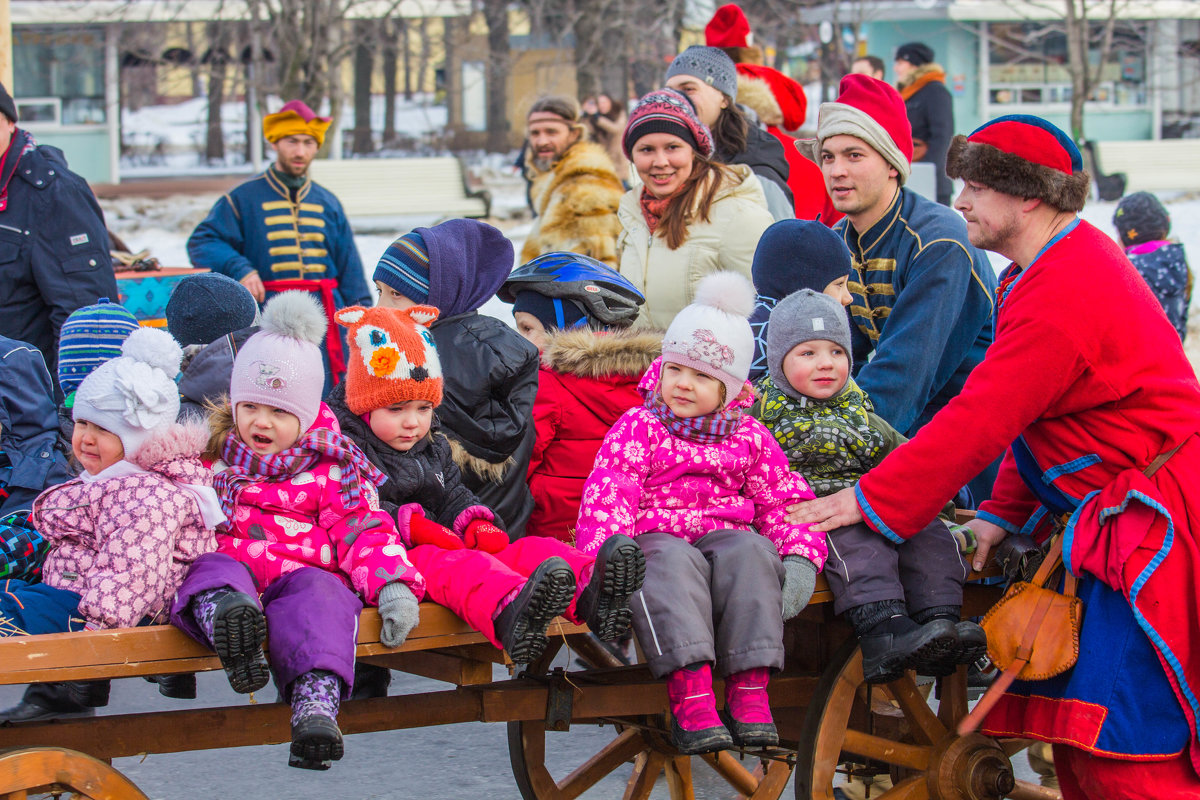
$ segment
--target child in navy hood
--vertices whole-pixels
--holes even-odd
[[[514,261],[512,244],[495,227],[473,220],[453,219],[430,228],[417,228],[394,241],[382,256],[372,276],[380,293],[379,306],[405,309],[419,303],[438,307],[440,316],[429,328],[441,357],[445,381],[444,399],[437,412],[467,488],[500,518],[497,524],[514,537],[521,536],[534,505],[525,478],[534,443],[532,410],[538,384],[538,354],[536,348],[500,320],[477,313],[479,308],[498,291],[510,274]]]

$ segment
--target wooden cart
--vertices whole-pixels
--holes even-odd
[[[420,625],[397,651],[378,643],[379,618],[374,608],[362,612],[357,651],[360,660],[447,682],[446,690],[344,702],[338,722],[346,734],[477,721],[507,723],[510,755],[516,781],[525,800],[562,800],[577,797],[610,773],[634,762],[624,798],[645,798],[664,772],[672,800],[693,799],[692,770],[711,769],[731,786],[727,796],[769,800],[780,797],[793,771],[797,799],[831,798],[835,775],[853,772],[891,775],[895,788],[872,797],[881,800],[980,800],[1003,797],[1051,800],[1060,794],[1014,779],[1009,758],[1029,742],[995,740],[981,735],[957,736],[953,729],[967,706],[965,668],[933,685],[919,687],[911,675],[884,687],[863,684],[861,657],[850,629],[832,614],[831,596],[822,578],[810,606],[786,627],[787,665],[771,682],[770,691],[782,743],[778,749],[687,757],[672,749],[667,732],[665,686],[641,666],[622,666],[581,627],[559,620],[550,628],[551,646],[543,658],[509,680],[493,681],[493,664],[504,663],[504,655],[449,611],[431,603],[422,604]],[[95,800],[144,800],[145,796],[108,763],[116,757],[287,742],[290,737],[288,706],[274,703],[115,715],[0,727],[0,798],[24,800],[29,794],[57,789]],[[215,655],[170,626],[0,638],[0,684],[145,676],[221,669]],[[612,736],[581,764],[556,763],[556,739],[593,724],[606,725]],[[965,614],[979,614],[999,597],[999,588],[969,583],[965,598]],[[549,668],[563,647],[592,668],[567,671]]]

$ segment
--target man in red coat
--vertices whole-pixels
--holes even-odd
[[[968,137],[956,136],[948,156],[948,172],[967,183],[955,206],[966,218],[971,242],[1012,259],[998,290],[996,339],[956,397],[911,439],[848,490],[795,507],[792,519],[828,530],[864,519],[876,532],[899,542],[921,528],[966,480],[1003,451],[1004,457],[992,495],[970,524],[980,541],[973,566],[983,567],[991,550],[1008,534],[1026,530],[1044,539],[1052,516],[1071,515],[1063,539],[1064,562],[1078,576],[1085,608],[1078,663],[1051,680],[1016,684],[985,720],[984,730],[995,735],[1020,736],[1052,742],[1065,798],[1200,798],[1200,544],[1200,386],[1174,331],[1148,287],[1109,237],[1077,216],[1088,196],[1088,178],[1077,148],[1063,132],[1038,117],[1008,116],[989,122]],[[1151,478],[1143,473],[1158,456],[1171,457]]]

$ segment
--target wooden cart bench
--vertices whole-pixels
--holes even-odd
[[[551,645],[543,658],[510,680],[494,680],[494,665],[507,663],[505,655],[445,608],[424,602],[419,627],[394,651],[378,643],[379,617],[373,608],[361,614],[356,653],[361,660],[448,683],[447,689],[344,702],[337,720],[345,735],[475,721],[507,723],[510,757],[517,786],[526,800],[564,800],[575,797],[630,761],[634,764],[624,797],[646,800],[659,775],[665,773],[672,800],[692,798],[692,758],[674,752],[669,742],[666,687],[642,665],[623,666],[580,627],[559,619],[549,629]],[[979,736],[957,737],[953,725],[966,711],[966,668],[941,681],[937,710],[910,675],[885,687],[868,687],[862,680],[861,656],[849,627],[832,613],[831,595],[821,575],[811,605],[785,628],[786,667],[771,679],[770,693],[782,744],[776,750],[710,754],[695,758],[749,800],[777,800],[795,771],[797,798],[830,798],[834,774],[848,762],[881,765],[895,774],[898,793],[881,798],[961,797],[973,800],[1001,796],[957,787],[1014,787],[1006,796],[1036,800],[1059,797],[1056,793],[1013,780],[1007,756],[1019,746]],[[241,705],[133,713],[1,726],[0,752],[0,799],[24,800],[33,792],[64,788],[96,800],[145,800],[145,795],[106,762],[118,757],[279,743],[290,740],[290,709],[285,703],[248,703]],[[0,684],[130,677],[221,669],[216,655],[169,625],[0,639]],[[556,778],[546,761],[558,752],[553,740],[581,724],[612,725],[614,739],[564,777]],[[964,599],[964,614],[980,614],[999,597],[999,587],[969,584]],[[555,670],[551,663],[564,645],[591,667],[580,671]],[[925,785],[942,787],[933,795]]]

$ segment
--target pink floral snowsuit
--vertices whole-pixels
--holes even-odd
[[[815,496],[800,475],[793,472],[771,433],[757,420],[744,413],[734,431],[713,444],[698,443],[672,434],[652,411],[644,406],[626,412],[606,436],[585,486],[576,533],[579,548],[594,554],[609,535],[621,532],[637,538],[647,558],[647,574],[642,590],[632,599],[635,629],[655,675],[660,677],[692,663],[715,661],[723,675],[761,666],[782,668],[782,556],[800,555],[821,569],[827,554],[825,535],[786,521],[787,507]],[[645,397],[658,393],[660,362],[654,362],[638,386]],[[748,408],[753,398],[734,402]]]

